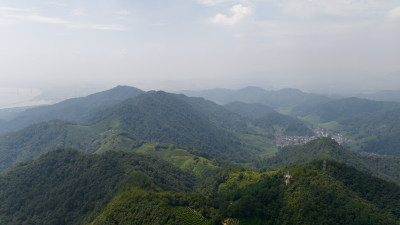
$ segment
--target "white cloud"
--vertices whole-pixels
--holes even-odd
[[[77,23],[64,20],[60,18],[47,17],[36,14],[20,15],[13,15],[7,14],[9,15],[2,15],[7,19],[11,19],[15,21],[19,21],[32,22],[40,23],[57,24],[62,25],[68,28],[75,29],[80,29],[101,30],[107,30],[122,31],[128,29],[124,26],[119,24],[89,24]]]
[[[18,8],[8,7],[4,7],[0,6],[0,11],[15,12],[31,12],[35,10],[32,8]]]
[[[23,21],[27,21],[34,22],[42,23],[61,24],[67,24],[67,22],[59,18],[46,17],[36,14],[29,14],[27,15],[3,15],[7,18]]]
[[[210,20],[211,23],[218,24],[227,25],[231,26],[236,24],[246,17],[253,13],[251,7],[247,7],[240,4],[238,4],[230,8],[229,13],[230,11],[230,16],[223,14],[218,14],[212,18]]]
[[[85,11],[85,9],[81,8],[75,8],[77,9],[73,9],[71,13],[76,16],[82,16],[87,15]]]
[[[398,19],[400,18],[400,7],[396,7],[398,8],[395,8],[389,11],[387,15],[388,18],[393,20]]]

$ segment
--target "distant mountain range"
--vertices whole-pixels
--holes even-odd
[[[393,101],[400,102],[400,90],[387,90],[385,91],[380,91],[375,93],[365,94],[357,94],[356,97],[362,98],[379,101]]]
[[[289,88],[276,91],[268,91],[258,87],[250,87],[252,86],[237,90],[221,89],[215,89],[200,91],[183,91],[182,93],[189,96],[198,97],[202,97],[213,101],[221,104],[225,104],[233,102],[260,103],[269,106],[273,108],[289,108],[301,105],[313,104],[326,102],[332,100],[329,97],[322,95],[307,93],[305,93],[297,89],[291,89]]]
[[[400,107],[400,103],[378,101],[374,101],[370,100],[357,98],[353,97],[354,98],[347,98],[335,100],[320,104],[318,103],[311,105],[306,105],[295,107],[292,112],[292,115],[297,116],[301,116],[314,115],[318,116],[321,122],[328,122],[341,119],[347,117],[369,114],[378,112],[387,109],[395,108],[396,107]]]
[[[273,108],[263,104],[259,103],[254,103],[234,102],[230,102],[232,103],[225,104],[224,107],[231,111],[248,118],[254,119],[258,119],[270,113],[276,112]]]

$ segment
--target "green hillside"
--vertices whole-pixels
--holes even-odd
[[[212,176],[203,176],[183,171],[177,167],[162,160],[141,154],[117,152],[87,155],[75,150],[58,150],[43,155],[35,160],[14,166],[0,174],[0,224],[7,224],[145,224],[220,224],[224,221],[237,222],[241,224],[400,224],[400,187],[340,163],[328,160],[325,165],[323,161],[313,161],[309,163],[293,165],[280,170],[263,173],[254,172],[235,165],[221,164]],[[286,186],[284,176],[289,171],[291,176],[290,181]]]
[[[235,124],[243,124],[247,126],[247,120],[242,121],[240,116],[231,112],[216,104],[202,99],[191,99],[187,97],[163,92],[149,92],[123,102],[105,110],[96,111],[88,120],[93,121],[93,123],[86,125],[81,125],[63,121],[54,121],[35,124],[16,132],[0,135],[0,170],[4,169],[16,162],[20,162],[36,158],[41,154],[57,148],[71,147],[90,153],[117,149],[127,151],[140,147],[139,143],[145,142],[150,143],[173,144],[179,147],[188,147],[202,150],[212,156],[238,162],[248,162],[256,158],[261,154],[266,155],[276,151],[269,140],[260,138],[247,133],[245,137],[240,133],[248,128],[239,128]],[[227,122],[223,124],[217,122],[222,115]],[[250,139],[258,140],[251,143],[244,143]],[[203,107],[208,109],[200,111]]]
[[[45,122],[33,125],[19,131],[5,134],[0,136],[0,170],[3,170],[15,163],[33,159],[42,154],[58,148],[73,147],[86,152],[95,152],[100,146],[94,140],[100,137],[98,132],[88,126],[82,126],[63,121],[53,121],[49,122]]]
[[[326,129],[329,133],[333,134],[340,133],[352,141],[345,145],[355,151],[375,153],[382,155],[393,155],[400,156],[400,123],[398,122],[400,117],[400,104],[395,102],[383,102],[354,98],[348,98],[313,106],[305,106],[299,107],[293,110],[293,114],[311,123],[316,127],[321,127]]]
[[[141,190],[141,189],[134,188],[118,195],[111,201],[102,214],[95,219],[90,225],[121,224],[152,224],[156,225],[171,224],[187,224],[200,225],[211,224],[210,218],[207,216],[211,216],[218,211],[211,207],[210,202],[202,196],[197,194],[164,192],[162,193],[158,192]]]
[[[194,184],[193,177],[174,166],[161,160],[143,155],[110,152],[100,155],[86,155],[74,150],[57,150],[44,155],[38,159],[12,167],[0,175],[0,223],[8,224],[82,224],[89,220],[105,207],[115,194],[128,187],[137,187],[145,190],[162,191],[191,191]]]
[[[241,129],[239,130],[246,129],[249,120],[237,113],[233,111],[229,110],[225,107],[217,104],[213,102],[202,98],[192,97],[188,97],[184,95],[178,95],[178,97],[193,107],[196,111],[200,112],[204,115],[211,121],[217,125],[229,129],[236,129],[234,130]]]
[[[218,194],[221,204],[220,212],[224,217],[235,218],[242,224],[399,224],[398,200],[400,195],[399,186],[378,179],[357,171],[352,168],[329,160],[326,165],[326,171],[323,170],[323,161],[315,161],[307,164],[296,165],[277,171],[262,174],[245,172],[231,173],[219,187]],[[291,177],[289,185],[284,185],[284,175],[289,171]],[[390,200],[381,199],[377,196],[388,196]],[[349,179],[354,179],[354,183],[350,183]]]
[[[286,167],[295,164],[309,162],[318,159],[325,159],[334,160],[354,167],[361,171],[365,172],[389,181],[393,181],[400,184],[400,158],[396,157],[365,155],[364,155],[347,149],[340,145],[330,138],[321,138],[303,145],[297,146],[288,146],[283,148],[273,157],[262,160],[257,163],[258,166],[264,168],[264,170],[272,170]]]
[[[317,116],[320,120],[320,122],[328,122],[342,119],[348,117],[368,114],[378,112],[382,110],[396,107],[400,107],[400,103],[374,101],[365,99],[353,98],[345,98],[320,104],[308,105],[299,106],[293,109],[292,114],[296,116],[304,117],[306,116],[313,115]]]
[[[103,127],[103,129],[113,129],[117,132],[123,131],[129,134],[136,139],[149,142],[170,143],[180,146],[194,147],[208,152],[210,155],[220,157],[224,159],[244,159],[245,155],[240,153],[240,143],[233,134],[217,126],[213,123],[203,114],[181,99],[176,95],[163,92],[150,92],[123,102],[93,126],[98,127]]]
[[[225,104],[224,107],[229,110],[245,117],[252,119],[257,119],[262,117],[270,113],[275,112],[273,108],[263,104],[259,103],[254,103],[234,102],[230,102],[232,103]]]
[[[11,120],[17,116],[20,113],[31,107],[15,107],[13,108],[8,108],[0,109],[0,121],[5,122]]]
[[[274,135],[295,136],[313,136],[314,134],[312,130],[302,121],[296,118],[286,115],[281,114],[272,109],[272,108],[262,104],[256,103],[251,103],[235,102],[225,105],[224,107],[235,113],[236,113],[245,117],[249,120],[248,124],[249,122],[254,129],[247,132],[254,132],[255,129],[268,136]]]
[[[295,118],[275,112],[266,114],[266,115],[255,120],[253,122],[254,125],[263,129],[271,134],[275,134],[289,136],[313,136],[314,134],[312,130],[303,122],[299,119]]]
[[[4,124],[0,128],[0,133],[3,133],[20,129],[36,123],[54,120],[64,120],[72,122],[86,122],[88,117],[92,114],[117,104],[129,98],[132,98],[144,92],[136,88],[127,86],[118,86],[114,88],[106,91],[93,94],[85,97],[69,99],[53,105],[30,108],[18,113],[13,119]]]
[[[344,130],[355,142],[352,144],[358,151],[376,153],[383,155],[393,155],[400,156],[400,107],[396,108],[388,109],[364,116],[358,116],[348,117],[338,120],[338,123],[342,125]]]

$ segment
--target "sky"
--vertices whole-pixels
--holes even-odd
[[[369,91],[391,89],[400,89],[400,1],[395,0],[143,0],[67,0],[1,0],[0,5],[0,88],[27,88],[42,89],[46,87],[83,87],[96,86],[109,88],[119,84],[133,86],[147,90],[152,89],[175,90],[216,88],[214,87],[239,88],[250,85],[273,89],[293,87],[316,92]]]

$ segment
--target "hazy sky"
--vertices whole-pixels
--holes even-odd
[[[361,90],[378,89],[400,89],[400,0],[162,0],[89,0],[50,1],[44,0],[1,0],[0,7],[0,87],[41,87],[45,85],[107,85],[125,84],[147,89],[180,89],[226,87],[242,87],[248,85],[255,85],[267,88],[294,87],[318,91],[354,88]]]

